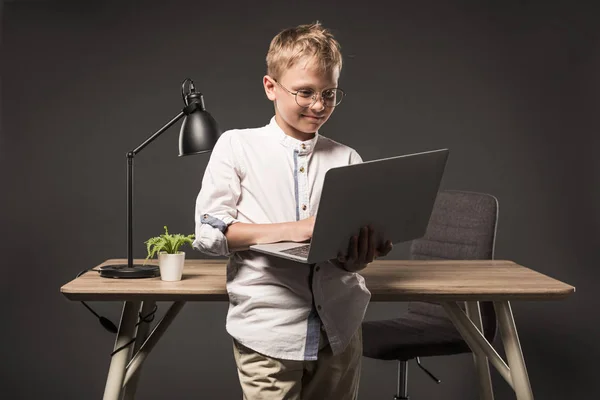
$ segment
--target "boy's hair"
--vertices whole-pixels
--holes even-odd
[[[332,34],[318,22],[285,29],[279,33],[272,39],[266,59],[267,67],[267,74],[277,79],[280,77],[284,70],[293,66],[296,62],[305,57],[314,58],[316,62],[316,67],[322,72],[328,72],[337,67],[341,72],[342,64],[342,57],[339,44]]]

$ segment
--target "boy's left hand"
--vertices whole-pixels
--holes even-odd
[[[377,257],[384,256],[388,254],[392,250],[393,246],[389,240],[380,248],[376,248],[375,233],[374,228],[365,226],[361,228],[359,236],[352,236],[349,243],[348,254],[346,255],[339,253],[337,259],[330,260],[332,263],[351,272],[355,272],[363,269]]]

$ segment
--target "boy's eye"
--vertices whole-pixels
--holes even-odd
[[[313,96],[314,92],[315,91],[309,90],[298,90],[297,95],[304,98],[310,98]]]
[[[323,92],[323,98],[326,99],[333,99],[337,96],[336,95],[334,90],[327,90]]]

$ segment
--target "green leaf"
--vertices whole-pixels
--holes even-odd
[[[153,237],[144,242],[146,244],[147,252],[146,260],[152,258],[163,251],[169,254],[175,254],[180,251],[180,248],[186,244],[192,245],[195,235],[193,234],[189,235],[175,234],[173,235],[169,234],[166,224],[164,227],[165,233],[157,237]]]

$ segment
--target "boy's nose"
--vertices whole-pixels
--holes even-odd
[[[322,111],[326,108],[325,107],[324,101],[322,95],[318,94],[315,94],[316,97],[312,104],[310,108],[315,110],[316,111]],[[318,103],[321,106],[318,108],[316,107]]]

